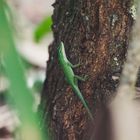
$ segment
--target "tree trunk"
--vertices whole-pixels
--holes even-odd
[[[132,0],[66,0],[58,0],[54,3],[53,23],[52,27],[54,35],[54,40],[49,48],[50,58],[47,65],[46,79],[44,83],[44,87],[42,92],[41,103],[40,107],[43,111],[43,119],[45,122],[48,113],[50,118],[49,122],[49,126],[53,133],[53,139],[58,140],[88,140],[92,139],[101,140],[111,139],[109,134],[110,129],[108,128],[109,122],[109,116],[104,114],[108,114],[106,106],[114,95],[114,93],[119,82],[119,78],[125,58],[126,53],[129,41],[131,28],[133,23],[133,19],[130,10],[132,4]],[[88,75],[88,79],[84,82],[79,82],[78,85],[94,117],[93,123],[88,116],[87,112],[78,98],[66,81],[62,70],[59,65],[57,53],[57,49],[59,41],[63,41],[65,45],[66,54],[70,62],[74,64],[81,63],[79,67],[74,69],[75,74],[81,76]]]

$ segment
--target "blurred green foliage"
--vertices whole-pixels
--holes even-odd
[[[50,15],[49,17],[44,18],[43,20],[38,26],[35,31],[34,36],[35,41],[38,42],[46,35],[50,32],[51,32],[52,19]]]
[[[10,84],[8,98],[14,100],[15,105],[20,117],[21,121],[21,128],[22,140],[43,140],[43,139],[47,140],[49,138],[43,138],[42,132],[41,131],[39,127],[39,123],[40,119],[38,114],[33,111],[34,99],[31,92],[28,87],[26,81],[25,77],[25,73],[21,59],[17,51],[16,51],[12,29],[12,28],[9,16],[9,10],[7,10],[7,5],[5,1],[4,0],[0,0],[0,63],[4,64],[2,65],[6,74]],[[1,73],[4,70],[0,70]]]

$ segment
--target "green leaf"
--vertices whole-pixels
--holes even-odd
[[[50,32],[51,32],[52,18],[50,17],[46,17],[38,26],[35,31],[34,36],[35,41],[38,42],[46,35]]]
[[[43,138],[41,134],[42,134],[39,128],[39,115],[37,114],[33,111],[34,99],[31,92],[27,86],[27,85],[24,73],[24,69],[19,55],[17,52],[15,47],[11,25],[9,22],[7,15],[8,15],[8,11],[6,11],[6,5],[5,0],[0,0],[0,57],[3,61],[4,69],[10,83],[8,98],[10,99],[14,99],[14,102],[18,112],[19,112],[21,121],[21,129],[22,139],[25,140],[32,140],[30,139],[38,140],[42,140]]]

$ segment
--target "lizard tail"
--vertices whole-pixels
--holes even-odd
[[[91,112],[87,104],[80,91],[78,87],[74,86],[73,89],[77,94],[83,104],[87,111],[89,115],[91,120],[93,120],[93,117]]]

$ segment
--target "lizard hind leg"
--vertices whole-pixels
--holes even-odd
[[[83,77],[81,77],[77,75],[75,75],[75,78],[81,81],[86,81],[87,77],[87,75],[86,75]]]

